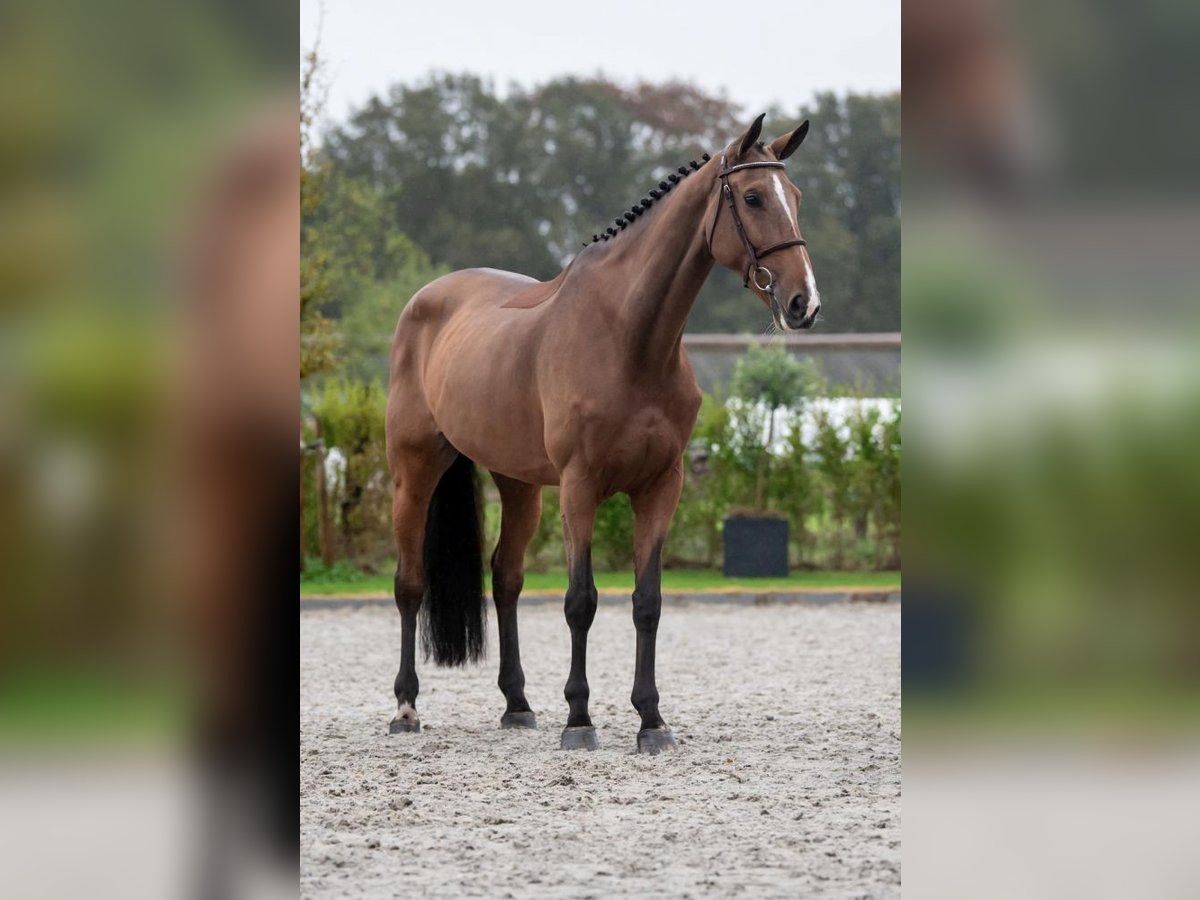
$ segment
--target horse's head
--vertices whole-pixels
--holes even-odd
[[[799,229],[798,213],[802,192],[787,178],[782,161],[789,157],[803,141],[810,127],[807,120],[793,131],[768,144],[758,142],[764,116],[760,115],[743,135],[726,147],[715,162],[718,166],[718,190],[709,210],[708,247],[715,261],[744,276],[744,284],[754,290],[767,305],[778,328],[787,331],[811,328],[822,305],[809,256]]]

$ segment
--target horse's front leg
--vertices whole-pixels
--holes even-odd
[[[661,591],[662,549],[671,520],[679,500],[682,484],[681,462],[675,467],[631,497],[635,520],[635,587],[633,595],[633,617],[636,633],[636,653],[634,683],[630,700],[642,718],[637,740],[639,752],[654,754],[677,748],[672,733],[659,712],[659,697],[655,677],[655,648],[662,601]]]
[[[560,744],[562,749],[597,749],[598,741],[588,710],[590,693],[586,673],[586,654],[588,633],[595,616],[598,599],[592,570],[591,547],[595,514],[599,501],[586,480],[564,478],[561,484],[560,501],[567,555],[569,582],[564,604],[564,611],[571,635],[571,666],[564,693],[570,709],[567,724],[562,734]]]

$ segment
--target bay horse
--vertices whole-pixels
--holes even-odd
[[[501,532],[490,561],[500,649],[498,683],[507,703],[501,727],[537,727],[524,692],[516,613],[523,582],[525,550],[540,520],[542,486],[558,485],[569,579],[564,609],[571,636],[571,663],[564,693],[570,710],[560,743],[562,749],[595,749],[599,743],[588,711],[587,638],[598,605],[590,555],[594,516],[600,503],[617,492],[628,494],[635,518],[635,588],[631,597],[637,649],[631,702],[642,718],[636,747],[647,754],[675,748],[674,737],[659,711],[654,648],[661,607],[662,546],[681,493],[684,457],[702,397],[682,341],[686,318],[715,261],[741,274],[785,332],[812,327],[821,304],[797,215],[802,194],[784,175],[784,162],[805,139],[808,121],[768,145],[759,141],[763,115],[718,154],[680,168],[591,242],[549,283],[490,268],[451,272],[418,290],[400,316],[391,347],[386,423],[387,458],[394,483],[393,520],[398,558],[394,587],[402,624],[401,663],[393,686],[398,705],[390,733],[418,731],[415,639],[420,609],[425,652],[439,665],[461,665],[481,658],[486,614],[475,465],[490,469],[502,501]]]

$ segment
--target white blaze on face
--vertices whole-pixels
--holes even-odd
[[[792,227],[792,237],[798,238],[800,237],[798,225],[792,218],[786,197],[786,193],[781,176],[777,172],[771,171],[771,180],[774,193],[783,211],[785,218]]]
[[[806,315],[811,316],[819,309],[821,304],[819,291],[816,284],[812,264],[806,248],[802,247],[802,251],[804,255],[806,270],[805,275],[807,294],[809,299],[806,308]]]
[[[805,314],[811,317],[820,306],[820,295],[815,280],[812,264],[806,248],[801,247],[805,265],[805,284],[808,301]],[[781,176],[776,172],[771,172],[771,180],[774,193],[779,202],[787,221],[792,227],[793,237],[799,238],[800,234],[797,222],[792,218],[786,197],[786,193]]]

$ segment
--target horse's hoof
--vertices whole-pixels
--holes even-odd
[[[389,734],[410,733],[418,733],[422,730],[418,718],[395,718],[390,721],[388,730]]]
[[[529,710],[523,711],[506,712],[501,718],[500,723],[502,729],[510,729],[519,728],[536,729],[537,725],[536,717],[535,713]]]
[[[560,749],[567,750],[576,750],[580,749],[592,751],[598,749],[599,743],[594,726],[568,726],[563,730],[560,742]]]
[[[639,753],[655,755],[665,751],[672,751],[677,749],[677,744],[669,727],[664,725],[654,728],[644,729],[639,732],[637,738],[637,744]]]

